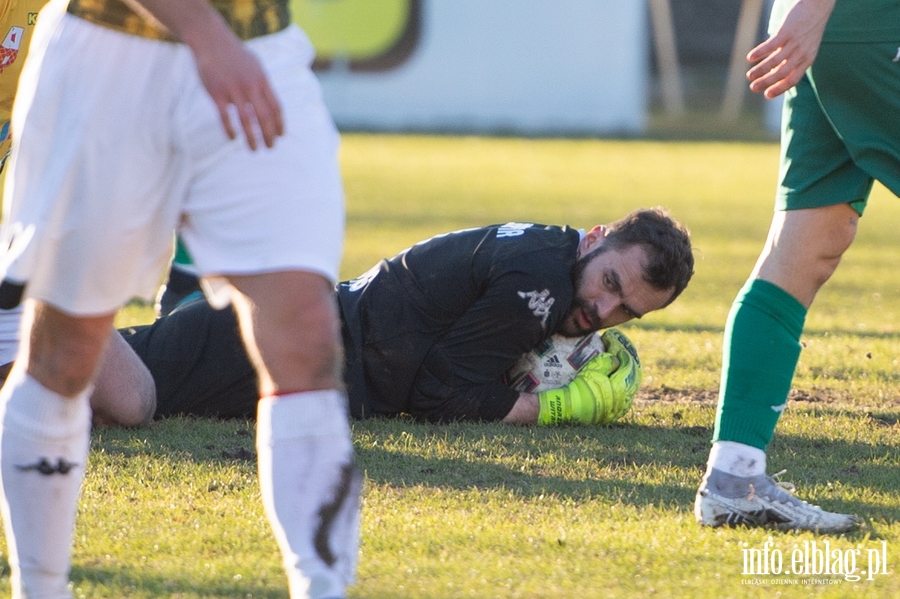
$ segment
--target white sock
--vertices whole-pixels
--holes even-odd
[[[347,412],[346,396],[337,390],[322,390],[263,398],[258,405],[257,428],[258,465],[262,497],[267,515],[282,551],[292,599],[343,597],[346,586],[352,582],[355,573],[359,539],[359,499],[362,477],[355,464]]]
[[[707,474],[714,468],[736,476],[747,477],[765,474],[766,470],[766,453],[758,448],[740,443],[728,441],[715,441],[712,445],[708,461]]]
[[[47,389],[21,369],[15,368],[0,392],[0,485],[1,503],[10,555],[12,599],[69,599],[68,587],[72,539],[78,499],[89,451],[91,414],[88,400],[90,388],[73,398],[66,398]]]

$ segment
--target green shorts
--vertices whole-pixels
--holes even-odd
[[[900,61],[894,61],[900,50],[898,43],[823,43],[815,63],[797,86],[786,94],[782,123],[781,164],[775,209],[784,210],[810,208],[848,203],[862,215],[874,180],[878,180],[896,195],[900,196]]]

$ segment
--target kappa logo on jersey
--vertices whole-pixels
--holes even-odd
[[[24,33],[24,28],[16,26],[12,26],[0,46],[0,74],[6,68],[15,62],[21,43],[22,37]]]
[[[528,299],[528,307],[536,317],[540,318],[542,327],[546,329],[547,320],[550,314],[550,310],[556,299],[551,297],[548,288],[542,291],[518,292],[519,298]]]
[[[497,238],[516,237],[522,235],[526,229],[535,226],[531,223],[521,223],[511,222],[498,227]]]
[[[356,292],[366,287],[378,274],[380,270],[380,264],[371,268],[367,272],[348,283],[348,288],[350,292]]]
[[[43,457],[36,463],[31,465],[21,466],[16,466],[17,470],[24,472],[31,471],[35,471],[43,475],[48,476],[57,473],[65,475],[78,465],[72,462],[67,461],[62,458],[59,458],[56,465],[52,464],[47,458]]]

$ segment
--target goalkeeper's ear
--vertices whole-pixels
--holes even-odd
[[[602,244],[607,234],[607,227],[604,225],[597,225],[585,234],[578,247],[577,257],[580,258],[588,254]]]

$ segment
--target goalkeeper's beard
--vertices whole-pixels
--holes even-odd
[[[598,331],[603,328],[602,322],[595,310],[589,303],[580,298],[576,297],[573,301],[573,305],[568,314],[561,324],[558,333],[567,337],[581,337],[593,332]],[[586,328],[579,324],[580,320],[579,313],[591,324]]]
[[[602,246],[575,261],[571,270],[571,277],[575,295],[569,312],[562,322],[557,333],[567,337],[580,337],[599,330],[603,328],[602,320],[594,306],[579,295],[587,265],[606,249]],[[580,323],[579,313],[583,314],[584,318],[589,322],[588,328],[584,328]]]

